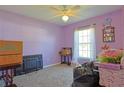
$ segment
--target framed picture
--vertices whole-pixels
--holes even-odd
[[[106,26],[103,30],[103,42],[114,42],[115,40],[115,32],[114,29],[115,31],[114,27],[110,26]]]

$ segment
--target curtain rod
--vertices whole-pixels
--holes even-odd
[[[90,26],[95,26],[96,24],[95,22],[94,24],[88,25],[86,25],[78,27],[78,28]]]

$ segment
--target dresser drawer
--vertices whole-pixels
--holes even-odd
[[[8,55],[6,56],[0,56],[0,66],[12,64],[21,64],[22,62],[22,55]]]

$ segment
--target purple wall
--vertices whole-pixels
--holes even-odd
[[[122,21],[121,19],[122,24],[121,27],[122,25],[122,30],[121,35],[122,39],[120,43],[122,43],[123,44],[123,48],[124,50],[124,6],[122,9],[122,18],[121,16]]]
[[[23,41],[24,44],[23,49],[23,55],[27,55],[36,54],[42,53],[43,55],[43,61],[45,66],[48,65],[57,63],[60,61],[59,57],[58,52],[63,45],[63,39],[62,39],[64,34],[61,30],[62,28],[57,25],[40,21],[26,17],[22,16],[7,12],[3,11],[0,11],[0,39],[5,40],[14,40],[19,41],[17,40]]]
[[[124,37],[124,30],[123,32],[124,26],[124,8],[117,11],[112,12],[101,16],[99,16],[92,18],[72,24],[62,27],[61,27],[57,25],[53,24],[42,21],[37,20],[23,16],[3,11],[0,11],[0,39],[9,40],[19,40],[24,42],[23,55],[27,55],[43,53],[43,61],[45,66],[48,65],[57,63],[60,61],[59,57],[58,52],[61,48],[62,47],[73,47],[74,29],[78,27],[92,24],[96,23],[96,41],[97,55],[101,50],[101,46],[104,44],[102,38],[102,34],[103,24],[105,20],[105,18],[109,17],[112,18],[112,26],[116,27],[115,28],[116,37],[116,41],[113,43],[109,43],[110,46],[114,48],[124,48],[124,44],[122,41]]]
[[[109,43],[109,45],[113,48],[123,48],[123,46],[122,42],[123,38],[122,39],[123,35],[123,31],[124,27],[123,27],[124,25],[122,21],[123,17],[122,19],[122,11],[121,9],[117,11],[116,11],[100,16],[99,16],[85,20],[86,21],[82,21],[68,25],[64,27],[65,35],[65,39],[66,43],[65,41],[65,46],[69,47],[73,47],[73,45],[74,39],[73,41],[74,36],[74,32],[75,28],[82,26],[94,24],[95,22],[96,26],[96,34],[95,32],[96,38],[96,48],[97,54],[101,51],[101,47],[104,43],[103,44],[102,34],[103,24],[105,20],[105,18],[109,17],[112,18],[112,26],[116,27],[115,28],[115,40],[117,40],[113,43]]]

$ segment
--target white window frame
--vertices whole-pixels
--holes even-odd
[[[78,39],[79,37],[78,41],[79,39],[79,41],[78,45],[79,43],[78,47],[80,47],[81,44],[82,46],[82,50],[80,50],[80,48],[78,48],[79,53],[79,57],[88,58],[90,58],[91,54],[90,56],[91,49],[88,49],[88,44],[90,48],[91,44],[91,41],[87,39],[91,36],[88,36],[91,34],[87,32],[89,31],[88,30],[92,29],[90,28],[85,28],[87,29],[80,30],[78,31],[79,35]],[[87,42],[82,42],[84,41],[80,42],[80,38],[82,38],[83,40],[84,36],[87,40],[86,39]],[[87,47],[86,45],[87,49],[83,49],[83,45],[85,45],[86,43]],[[85,31],[85,35],[82,33],[82,35],[80,35],[82,31],[83,32],[84,31]],[[83,54],[83,52],[86,52],[87,55]],[[82,55],[80,55],[80,52],[82,51]],[[89,41],[90,42],[88,42],[88,41]]]
[[[86,28],[82,28],[76,29],[76,30],[74,34],[74,54],[73,59],[74,61],[78,61],[78,59],[81,59],[79,58],[83,59],[82,58],[84,59],[88,59],[91,60],[91,61],[96,59],[96,49],[95,36],[95,27],[84,27]],[[79,31],[89,30],[87,29],[91,29],[92,33],[90,32],[91,33],[90,36],[90,41],[89,39],[90,43],[89,41],[90,47],[90,49],[85,51],[89,51],[90,53],[89,54],[91,55],[87,56],[80,56],[79,53]],[[82,43],[84,44],[83,41]],[[87,36],[87,38],[88,38],[88,37]],[[83,49],[83,51],[84,51],[84,50]]]

